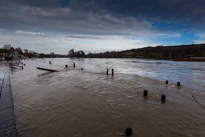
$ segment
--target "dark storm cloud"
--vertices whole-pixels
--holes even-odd
[[[204,14],[205,16],[205,1],[203,0],[74,0],[69,2],[70,6],[76,9],[81,9],[85,11],[91,11],[99,13],[104,11],[108,11],[113,14],[117,15],[128,16],[133,16],[137,18],[138,19],[145,19],[151,20],[157,22],[165,21],[170,22],[187,22],[191,24],[196,24],[203,23],[205,19]]]
[[[35,0],[31,1],[25,0],[0,0],[0,27],[4,29],[32,31],[72,33],[89,34],[147,34],[151,32],[159,33],[159,29],[164,30],[171,30],[196,29],[196,24],[202,30],[204,30],[205,12],[204,8],[205,4],[205,0],[57,0]]]
[[[204,15],[205,15],[205,11],[204,9],[205,5],[205,1],[203,0],[145,0],[131,1],[123,0],[118,3],[113,5],[113,10],[118,13],[129,15],[139,16],[140,15],[145,15],[150,20],[161,22],[163,21],[170,22],[189,22],[190,24],[194,24],[203,23],[205,18]]]
[[[75,6],[71,7],[59,7],[53,8],[43,7],[45,8],[23,5],[16,7],[10,7],[2,6],[0,16],[2,22],[0,22],[1,26],[6,29],[15,29],[37,31],[42,31],[59,32],[57,31],[72,33],[80,33],[84,34],[88,33],[97,34],[125,34],[134,29],[138,30],[144,28],[151,27],[151,23],[144,21],[136,21],[135,17],[129,16],[116,16],[112,15],[109,11],[104,11],[97,13],[92,11],[84,12],[87,10],[81,10]]]
[[[57,6],[61,6],[69,3],[69,0],[1,0],[0,3],[1,5],[10,6],[27,6],[42,7],[48,7],[53,8]]]

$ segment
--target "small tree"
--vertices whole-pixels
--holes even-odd
[[[24,53],[28,54],[26,53],[28,53],[28,49],[24,49]]]
[[[54,52],[51,52],[50,55],[50,57],[54,58],[55,56]]]
[[[68,54],[70,57],[74,57],[75,56],[74,49],[70,49],[70,52],[69,50]]]

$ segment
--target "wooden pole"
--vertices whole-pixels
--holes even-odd
[[[130,136],[132,133],[132,129],[130,128],[126,128],[125,130],[125,134],[126,136]]]
[[[147,96],[148,94],[148,90],[144,90],[144,96]]]
[[[162,94],[161,97],[161,101],[165,101],[166,99],[166,95]]]

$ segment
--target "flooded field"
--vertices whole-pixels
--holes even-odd
[[[66,137],[119,137],[119,133],[123,133],[125,128],[129,127],[133,129],[133,137],[157,137],[161,136],[174,137],[205,137],[205,109],[196,102],[193,97],[202,105],[205,106],[205,63],[195,62],[182,62],[151,60],[129,59],[61,59],[57,58],[55,59],[47,59],[27,60],[23,61],[25,65],[23,71],[20,67],[11,72],[11,80],[14,103],[14,107],[18,136],[23,137]],[[47,72],[42,70],[38,70],[37,67],[41,67],[60,70],[60,72]],[[162,94],[166,94],[166,102],[162,103],[158,98]],[[143,94],[144,89],[148,90],[148,97],[144,99]],[[112,67],[114,70],[114,76],[110,75]],[[176,86],[177,82],[181,82],[181,87]],[[109,75],[106,75],[106,69],[109,69]],[[169,84],[164,84],[167,79]],[[74,61],[76,67],[73,68]],[[52,65],[48,64],[51,60]],[[68,68],[64,67],[68,64]]]

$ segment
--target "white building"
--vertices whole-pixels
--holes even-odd
[[[3,48],[4,49],[10,50],[11,49],[11,45],[4,45]]]

